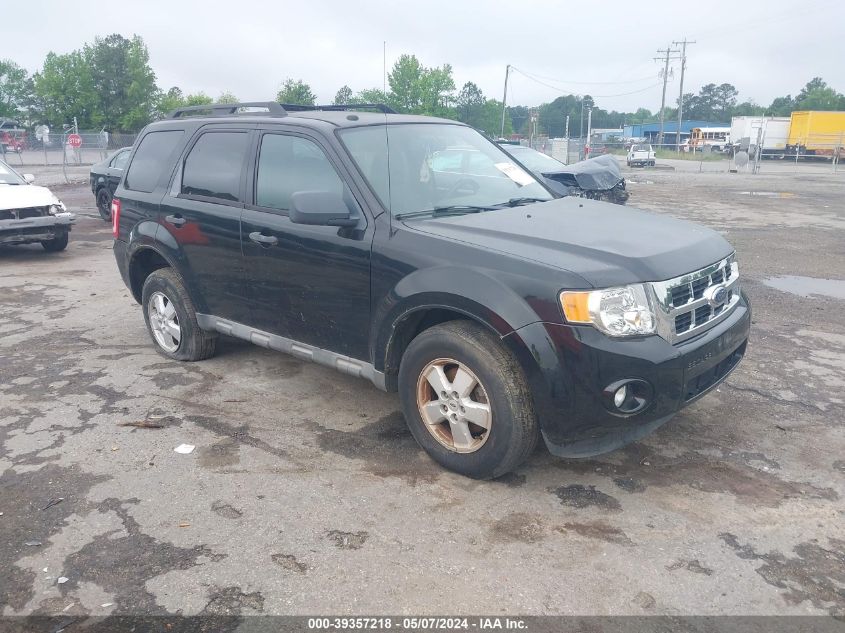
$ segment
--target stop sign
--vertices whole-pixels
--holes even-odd
[[[78,134],[70,134],[67,141],[70,146],[74,148],[79,148],[82,144],[82,137]]]

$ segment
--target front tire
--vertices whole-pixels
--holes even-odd
[[[48,252],[59,252],[65,250],[69,241],[69,233],[66,230],[59,235],[50,240],[46,240],[41,242],[43,249]]]
[[[199,361],[210,357],[215,353],[217,336],[206,332],[199,327],[196,317],[196,311],[180,276],[171,267],[154,270],[145,280],[142,291],[142,302],[144,317],[148,330],[158,352],[167,358],[183,361]]]
[[[111,208],[112,196],[109,190],[105,187],[102,187],[97,190],[96,199],[96,205],[100,214],[104,221],[111,222]]]
[[[525,460],[535,448],[539,434],[531,396],[522,368],[498,338],[478,324],[467,321],[454,321],[429,328],[412,340],[402,358],[399,373],[399,391],[406,420],[417,442],[438,464],[463,475],[478,479],[490,479],[509,473]]]

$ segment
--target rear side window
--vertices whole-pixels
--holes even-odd
[[[181,190],[182,194],[236,202],[241,201],[240,193],[241,177],[249,139],[247,132],[207,132],[200,137],[186,158],[184,166]]]
[[[111,164],[111,168],[121,169],[125,169],[130,154],[129,150],[125,150],[120,152],[112,159]]]
[[[291,194],[300,191],[326,191],[343,195],[343,183],[322,149],[312,141],[299,137],[274,134],[266,134],[262,139],[257,171],[255,203],[259,206],[282,210],[289,210]]]
[[[181,130],[167,130],[169,131],[151,132],[144,137],[136,151],[125,179],[124,186],[128,189],[148,193],[154,190],[164,169],[170,164],[169,159],[185,133]]]

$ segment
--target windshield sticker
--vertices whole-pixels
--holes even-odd
[[[504,162],[502,163],[495,163],[495,167],[508,177],[519,186],[525,186],[533,183],[534,181],[532,176],[512,163]]]

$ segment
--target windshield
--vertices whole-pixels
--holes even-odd
[[[504,149],[507,152],[531,170],[540,173],[558,171],[565,166],[563,163],[545,154],[528,147],[511,146]]]
[[[0,184],[11,185],[17,185],[26,184],[26,181],[10,167],[1,161],[0,162]]]
[[[652,151],[652,149],[650,145],[635,145],[632,149],[632,151],[637,152],[648,152]]]
[[[517,198],[549,200],[553,197],[533,176],[514,163],[511,157],[472,128],[448,124],[400,124],[350,128],[339,132],[343,142],[364,176],[387,209],[395,216],[457,207],[476,209],[507,204]]]

